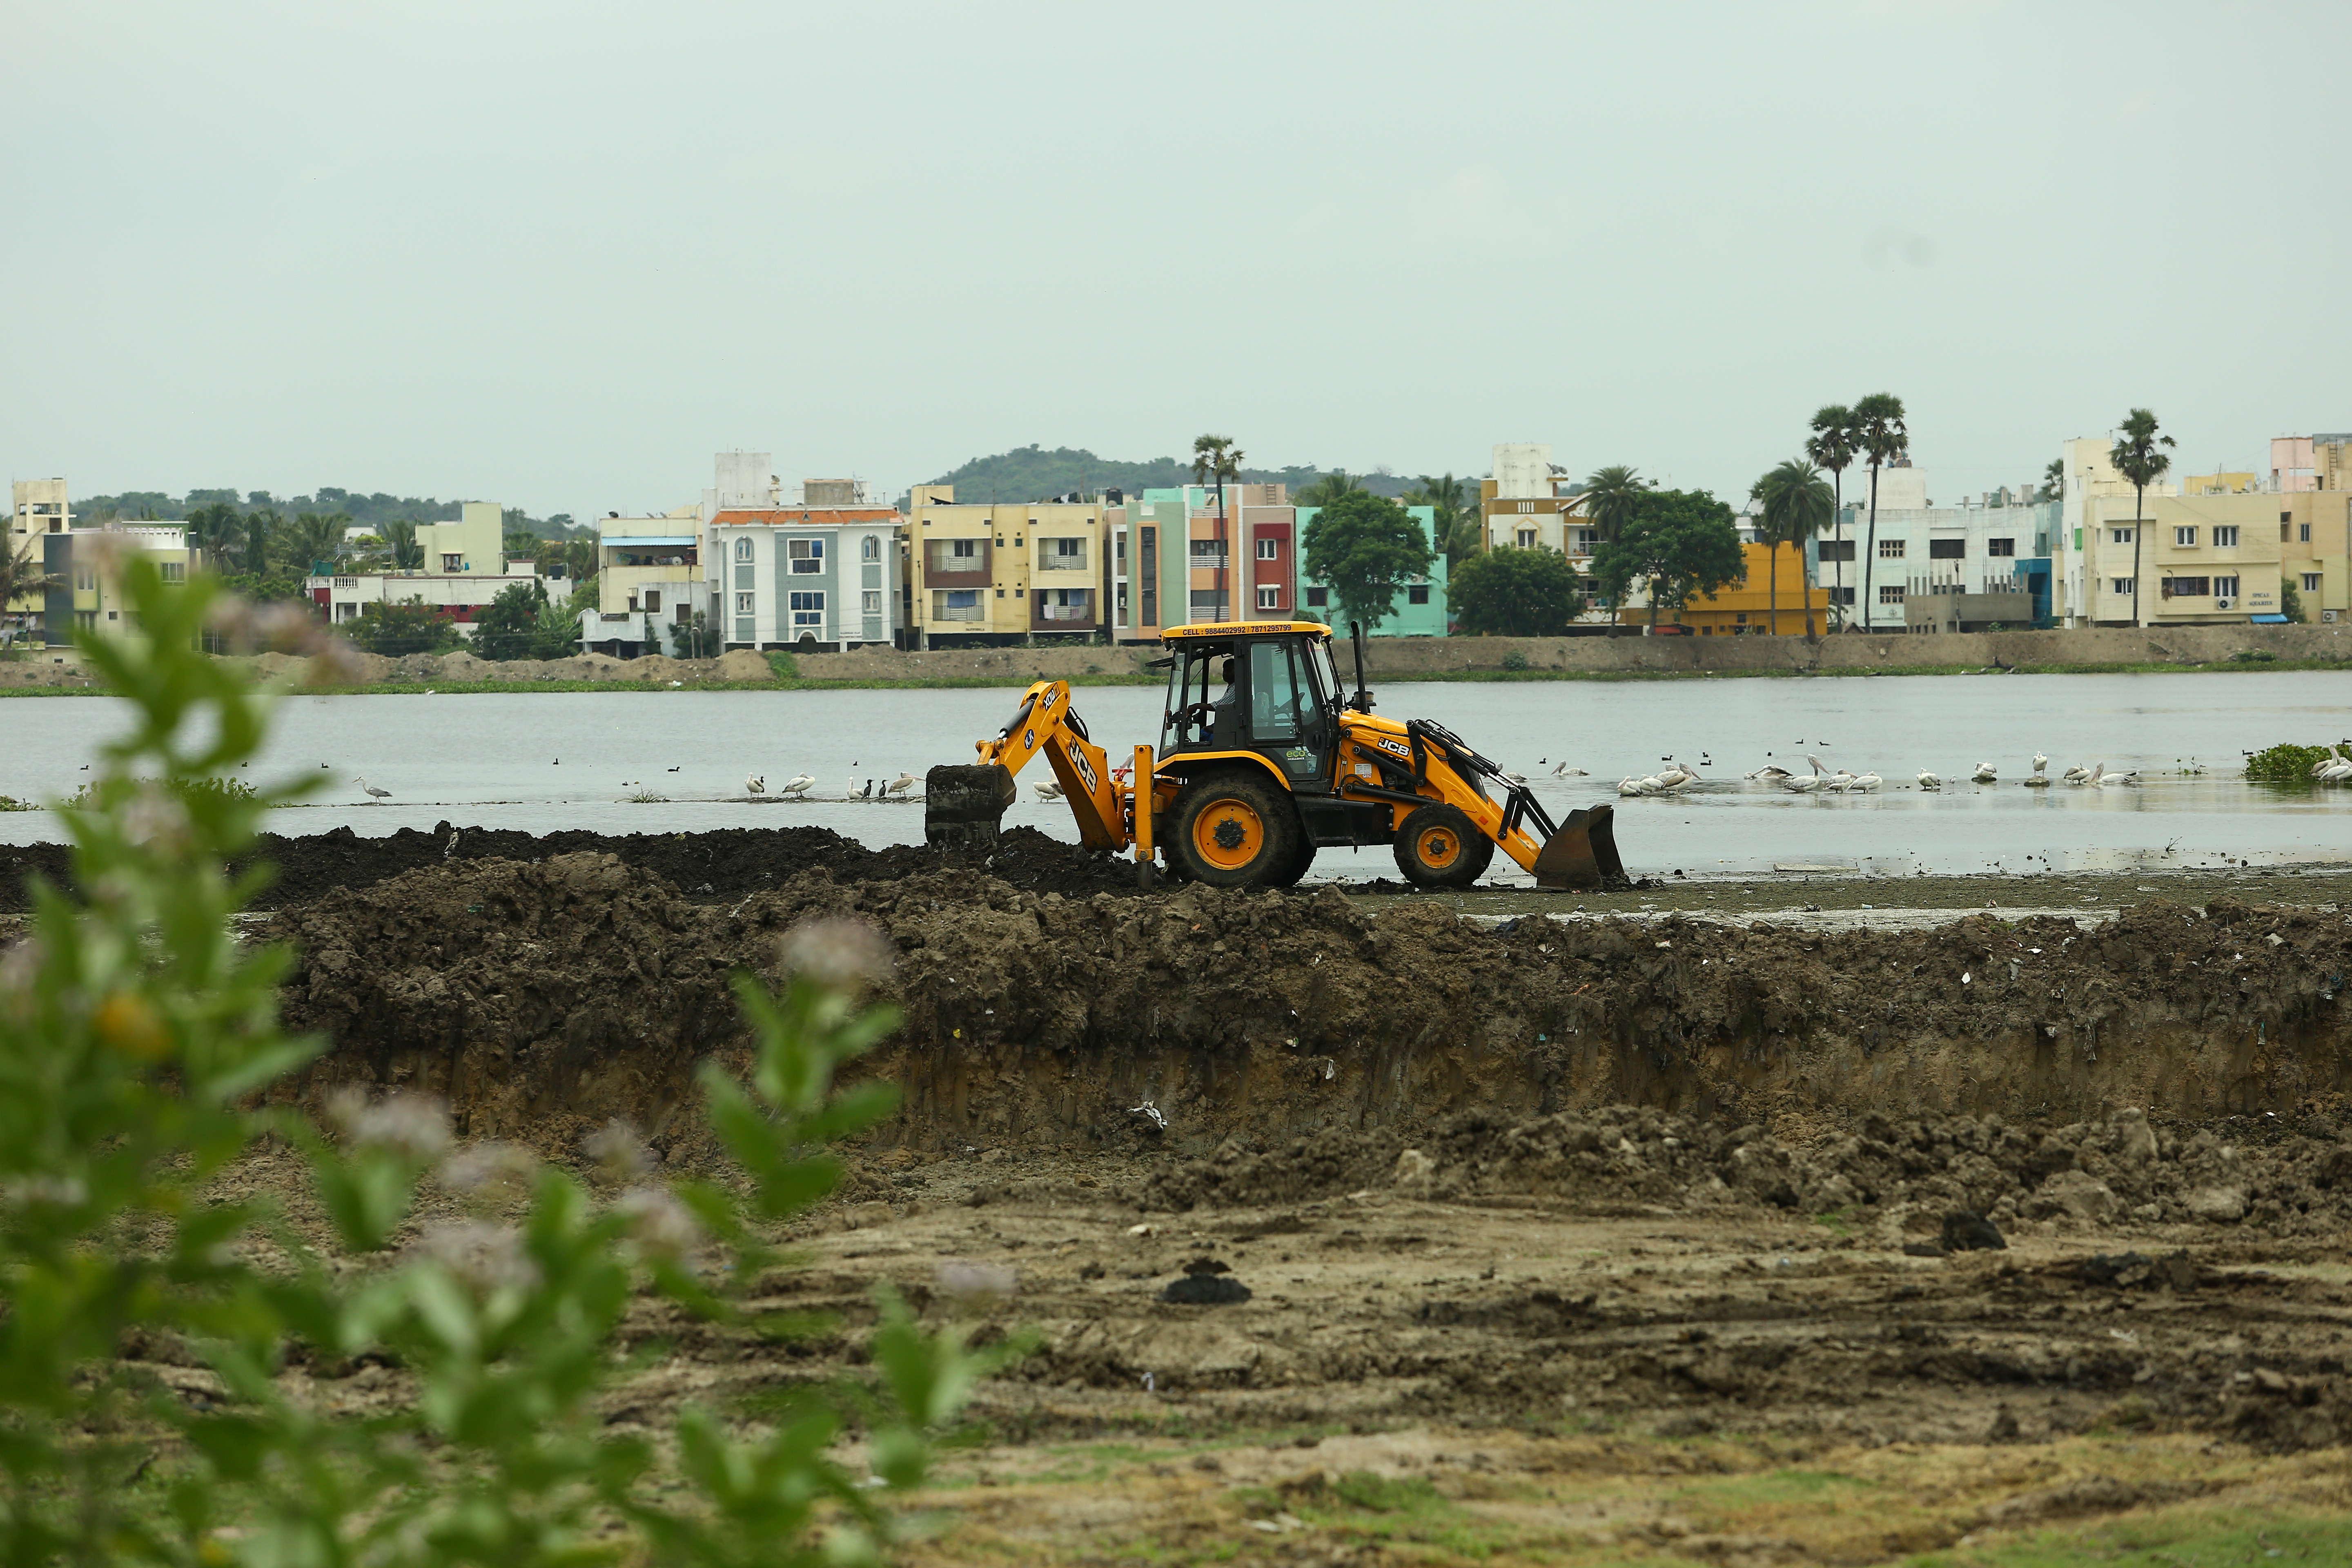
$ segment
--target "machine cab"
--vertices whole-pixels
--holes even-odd
[[[1174,629],[1169,635],[1169,685],[1159,754],[1172,759],[1190,753],[1255,752],[1271,763],[1296,792],[1328,792],[1338,736],[1340,689],[1325,627],[1304,623],[1252,626],[1209,626]]]

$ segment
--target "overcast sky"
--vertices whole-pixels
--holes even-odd
[[[1614,461],[1734,498],[1799,444],[1814,407],[1880,389],[1900,395],[1936,500],[2037,478],[2059,443],[2147,405],[2180,440],[2183,468],[2266,466],[2269,436],[2352,427],[2352,177],[2339,68],[2352,51],[2352,6],[2126,4],[1236,5],[109,5],[17,0],[0,16],[1,460],[15,478],[65,473],[75,491],[320,486],[482,499],[581,517],[695,500],[719,447],[770,448],[784,478],[857,473],[896,491],[971,457],[1032,442],[1137,458],[1182,451],[1204,429],[1234,435],[1253,462],[1484,473],[1495,441],[1545,440],[1577,472]]]

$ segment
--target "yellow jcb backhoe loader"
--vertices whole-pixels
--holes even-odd
[[[927,837],[937,846],[992,844],[1022,767],[1042,752],[1070,805],[1086,847],[1115,852],[1131,848],[1147,881],[1156,852],[1171,876],[1222,887],[1288,887],[1299,881],[1321,846],[1391,845],[1402,875],[1424,888],[1466,888],[1486,870],[1497,846],[1545,887],[1593,889],[1624,882],[1607,803],[1573,812],[1557,827],[1529,790],[1434,721],[1379,719],[1364,683],[1362,628],[1353,627],[1356,688],[1346,693],[1331,652],[1329,627],[1300,621],[1183,626],[1163,633],[1169,684],[1160,747],[1135,747],[1131,782],[1120,779],[1072,708],[1066,682],[1038,681],[998,735],[978,743],[978,765],[932,768],[927,782]]]

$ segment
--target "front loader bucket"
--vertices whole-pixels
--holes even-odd
[[[926,843],[936,848],[993,850],[1002,816],[1018,796],[1013,775],[999,763],[935,766],[926,774]]]
[[[1540,851],[1532,868],[1539,887],[1580,891],[1603,890],[1625,887],[1627,880],[1613,838],[1613,807],[1606,803],[1571,812]]]

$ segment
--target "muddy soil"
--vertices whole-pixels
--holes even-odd
[[[338,889],[362,889],[409,871],[457,863],[496,859],[531,862],[586,852],[612,855],[626,866],[656,874],[693,900],[735,900],[749,893],[772,889],[802,873],[821,869],[840,882],[885,881],[950,867],[989,874],[1022,889],[1074,895],[1135,891],[1134,869],[1024,826],[1007,829],[992,853],[948,855],[919,845],[874,849],[828,829],[813,826],[618,836],[572,830],[546,834],[456,826],[444,820],[429,833],[404,827],[386,837],[361,837],[346,826],[309,837],[262,836],[254,852],[235,865],[239,871],[258,861],[275,867],[274,882],[254,901],[257,909],[282,909],[310,903]],[[0,912],[30,909],[23,881],[35,874],[57,885],[70,881],[70,855],[66,846],[0,846]]]

